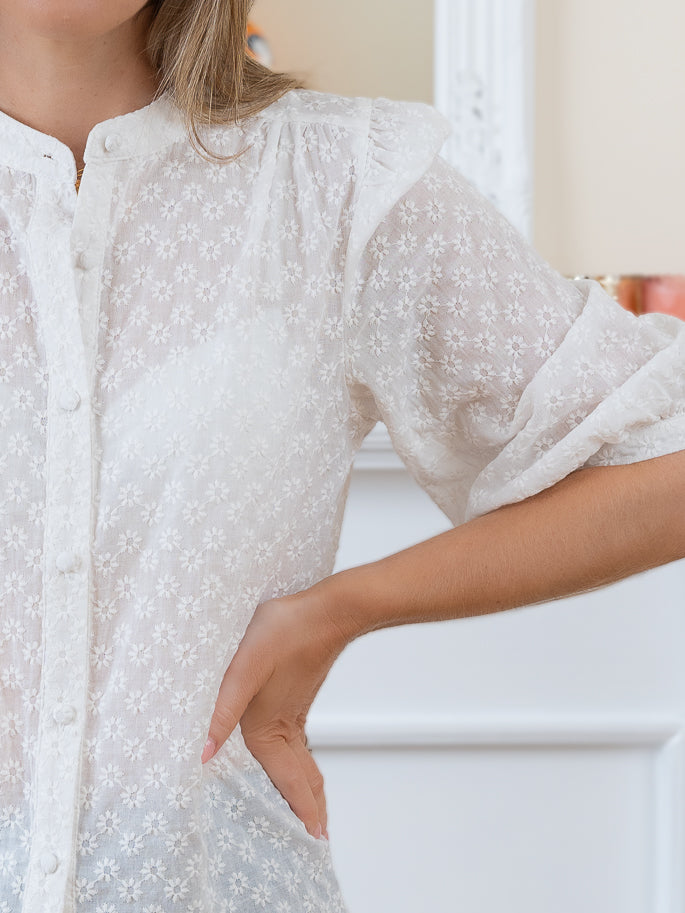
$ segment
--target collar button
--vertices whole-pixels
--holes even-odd
[[[110,152],[115,152],[119,148],[121,144],[121,140],[119,134],[107,134],[104,139],[104,147],[105,151]]]

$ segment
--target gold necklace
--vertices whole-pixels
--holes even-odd
[[[82,175],[85,168],[85,163],[82,168],[77,170],[77,175],[75,185],[76,191],[78,192],[80,185]]]

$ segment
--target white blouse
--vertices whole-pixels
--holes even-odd
[[[86,170],[77,196],[75,158],[62,142],[0,113],[0,588],[0,913],[345,913],[328,841],[313,838],[245,746],[238,728],[209,763],[200,760],[221,679],[258,602],[306,588],[332,572],[353,460],[367,432],[382,419],[410,472],[455,525],[542,490],[582,465],[626,463],[685,449],[685,323],[666,315],[634,317],[591,280],[567,280],[548,265],[499,212],[438,154],[449,129],[430,106],[296,90],[239,126],[212,126],[203,134],[211,149],[243,155],[228,165],[211,164],[195,153],[169,97],[92,127],[85,150]]]

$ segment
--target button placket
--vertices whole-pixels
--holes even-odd
[[[80,189],[71,239],[72,263],[72,279],[71,284],[80,303],[80,328],[86,356],[85,372],[88,386],[91,382],[97,345],[101,284],[101,271],[105,257],[105,246],[108,230],[108,211],[101,201],[111,197],[114,188],[115,170],[109,164],[115,149],[120,153],[126,150],[117,133],[101,138],[91,135],[92,142],[85,152],[90,172],[88,190]]]
[[[44,554],[43,663],[35,783],[35,806],[30,863],[25,886],[24,908],[45,913],[74,913],[69,886],[73,883],[80,788],[81,757],[87,712],[90,622],[90,527],[92,496],[91,444],[92,440],[90,399],[85,351],[71,261],[71,227],[55,213],[55,218],[35,218],[33,244],[47,253],[36,271],[36,296],[45,338],[49,380],[47,411],[48,430],[46,460],[47,471]],[[46,187],[44,199],[52,199]]]

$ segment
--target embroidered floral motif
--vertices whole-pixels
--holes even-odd
[[[78,198],[69,148],[0,113],[0,476],[3,537],[0,546],[0,727],[0,912],[5,913],[261,913],[345,913],[328,843],[312,838],[245,746],[238,730],[206,766],[199,762],[220,681],[258,602],[308,587],[333,570],[351,464],[367,432],[383,419],[408,469],[455,524],[540,490],[582,465],[641,460],[685,447],[683,323],[664,314],[635,319],[589,280],[568,281],[554,271],[438,152],[448,133],[443,118],[426,105],[342,97],[297,90],[240,126],[213,128],[206,141],[224,153],[247,150],[229,166],[209,164],[194,152],[168,99],[95,126],[89,135]]]

